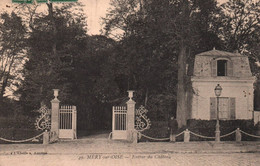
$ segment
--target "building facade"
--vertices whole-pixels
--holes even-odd
[[[255,80],[255,77],[253,77],[250,68],[249,61],[247,57],[238,53],[232,53],[213,49],[213,50],[201,53],[195,56],[194,71],[193,75],[191,78],[193,90],[192,105],[190,117],[192,119],[196,119],[209,120],[216,119],[217,115],[217,99],[214,90],[218,83],[223,89],[220,97],[219,98],[219,119],[222,120],[247,119],[253,119],[254,99],[254,93],[253,84]]]

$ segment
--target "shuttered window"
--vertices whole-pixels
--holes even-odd
[[[229,107],[230,109],[229,104],[229,98],[225,97],[220,97],[219,100],[219,119],[227,120],[230,119],[230,112]]]
[[[223,59],[214,60],[214,58],[211,62],[211,76],[215,77],[216,76],[233,76],[233,66],[232,61]]]
[[[236,110],[235,99],[234,97],[228,98],[221,98],[220,96],[219,101],[219,119],[232,120],[236,119],[236,115],[235,110]],[[210,100],[210,119],[212,120],[217,119],[217,98],[215,97],[211,97]],[[227,104],[228,103],[230,104]]]
[[[229,102],[230,100],[230,119],[232,120],[236,119],[235,114],[236,107],[235,109],[236,105],[235,107],[235,98],[230,98]]]
[[[216,60],[212,60],[211,63],[211,67],[212,71],[211,69],[212,73],[211,72],[212,76],[217,76],[217,61]]]
[[[231,61],[228,61],[227,64],[227,76],[233,76],[233,65]]]

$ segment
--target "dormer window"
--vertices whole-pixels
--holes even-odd
[[[226,58],[221,59],[223,58],[219,59],[216,59],[212,60],[211,65],[212,76],[233,76],[233,66],[231,60],[230,60]]]
[[[227,76],[227,60],[218,60],[217,63],[217,76]]]

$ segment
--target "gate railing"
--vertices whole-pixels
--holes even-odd
[[[113,106],[113,120],[112,127],[113,131],[116,130],[127,130],[127,108],[124,106]]]
[[[77,139],[76,127],[77,121],[76,123],[77,117],[76,119],[77,115],[76,106],[72,106],[64,105],[66,106],[61,106],[59,112],[59,129],[61,133],[63,129],[64,130],[72,130],[69,133],[68,138]],[[71,133],[73,134],[70,134]]]
[[[113,115],[112,122],[112,130],[113,136],[112,134],[112,139],[127,139],[127,135],[128,125],[127,127],[128,122],[127,111],[127,107],[123,106],[113,106],[112,117]]]
[[[74,114],[76,113],[76,109],[75,106],[61,106],[60,111],[60,129],[74,129],[75,127],[75,118]]]

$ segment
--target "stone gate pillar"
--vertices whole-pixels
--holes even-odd
[[[55,132],[58,137],[59,134],[59,112],[60,102],[57,97],[58,97],[58,94],[59,90],[57,89],[53,89],[54,93],[54,97],[55,97],[51,102],[51,132]]]
[[[128,91],[129,99],[126,103],[127,105],[127,140],[131,142],[135,141],[134,140],[133,135],[135,131],[135,104],[136,102],[132,99],[133,95],[133,92],[135,91],[130,90]]]

